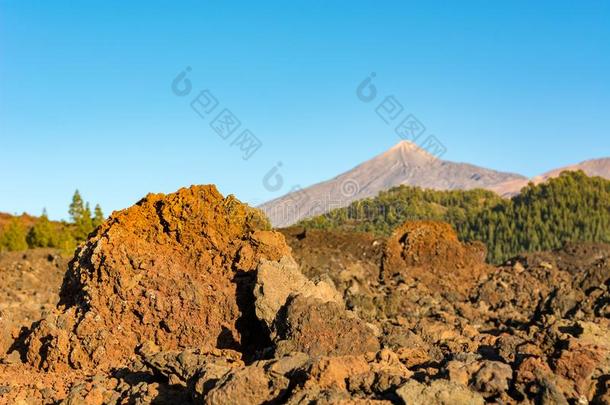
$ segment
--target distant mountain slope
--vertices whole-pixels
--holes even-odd
[[[0,212],[0,229],[9,224],[13,218],[18,218],[24,226],[28,227],[28,228],[34,225],[39,218],[24,213],[20,215],[16,216],[6,213]]]
[[[500,172],[464,163],[457,163],[439,160],[414,144],[406,141],[402,141],[387,151],[332,179],[284,196],[266,203],[259,207],[268,215],[273,225],[277,227],[289,226],[302,219],[326,213],[333,209],[347,206],[353,201],[375,196],[381,192],[400,185],[416,186],[428,189],[445,190],[468,190],[478,188],[489,188],[498,184],[513,181],[527,181],[525,177],[517,174]]]
[[[610,179],[610,158],[603,158],[599,159],[588,160],[580,163],[552,170],[541,175],[528,179],[520,179],[510,180],[487,188],[504,197],[510,197],[519,194],[520,190],[530,182],[537,184],[543,183],[552,178],[557,178],[563,171],[576,171],[581,170],[589,176],[598,176],[606,179]]]
[[[582,172],[567,171],[538,185],[529,185],[516,196],[511,199],[502,198],[490,191],[482,190],[460,191],[435,191],[403,186],[381,193],[376,197],[355,202],[347,207],[334,210],[329,213],[302,221],[299,225],[308,228],[339,229],[346,231],[363,231],[383,235],[389,235],[406,221],[419,220],[430,220],[448,222],[456,229],[462,241],[483,241],[488,249],[488,260],[499,263],[522,252],[540,251],[560,248],[566,242],[588,241],[610,243],[610,181],[600,177],[588,177]]]

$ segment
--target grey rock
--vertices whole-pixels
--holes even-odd
[[[396,393],[406,405],[483,405],[485,402],[484,398],[479,394],[470,390],[462,385],[453,383],[446,380],[436,380],[428,385],[422,384],[414,380],[410,380],[399,388]]]
[[[344,303],[340,294],[335,288],[331,281],[322,281],[314,283],[301,273],[297,264],[292,257],[285,256],[278,262],[262,260],[257,269],[257,280],[254,290],[256,315],[261,320],[272,330],[274,322],[279,311],[286,303],[289,296],[298,294],[308,297],[314,297],[324,302],[335,302],[339,307],[344,308]]]

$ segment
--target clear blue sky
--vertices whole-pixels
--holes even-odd
[[[375,105],[362,103],[355,95],[356,86],[372,71],[380,96],[393,95],[448,147],[444,158],[530,175],[590,158],[610,156],[610,1],[473,2],[330,2],[326,1],[272,2],[48,1],[0,0],[0,211],[38,213],[46,206],[52,218],[64,218],[73,190],[79,188],[86,200],[100,204],[107,212],[129,206],[148,192],[168,192],[192,184],[216,183],[223,193],[257,204],[285,193],[295,184],[306,186],[333,176],[389,148],[400,139],[375,113]],[[188,106],[191,99],[203,89],[210,89],[220,103],[218,108],[229,108],[264,144],[249,161],[243,161],[237,148],[221,138]],[[192,95],[179,98],[171,92],[171,81],[187,66],[191,66]],[[262,177],[280,160],[285,186],[274,193],[263,188]]]

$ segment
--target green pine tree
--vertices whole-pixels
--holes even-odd
[[[17,251],[22,251],[27,250],[28,246],[26,239],[27,232],[25,227],[19,218],[12,218],[8,225],[5,226],[0,235],[0,250]]]
[[[102,210],[100,205],[96,204],[94,211],[93,225],[96,228],[102,224],[104,222],[105,218]]]
[[[73,196],[72,201],[69,207],[69,212],[74,228],[74,239],[78,242],[85,241],[90,233],[95,229],[93,218],[89,203],[85,203],[78,190],[76,190]]]
[[[66,223],[62,223],[57,225],[56,231],[54,234],[53,243],[53,247],[60,249],[66,254],[71,255],[74,251],[77,245],[77,242],[75,238],[74,233],[73,226]]]
[[[26,237],[27,243],[30,248],[43,247],[54,247],[54,237],[55,231],[53,226],[49,220],[46,209],[43,209],[43,212],[40,218],[36,222],[33,227],[31,227]]]
[[[74,224],[77,224],[81,222],[84,214],[85,209],[84,202],[78,190],[76,190],[72,198],[72,201],[69,207],[69,214]]]

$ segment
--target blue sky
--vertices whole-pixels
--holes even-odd
[[[65,218],[72,193],[77,187],[91,203],[100,203],[106,212],[127,207],[149,192],[170,192],[187,185],[214,183],[223,191],[255,205],[288,192],[294,185],[306,186],[343,172],[394,145],[400,138],[375,113],[376,103],[391,94],[448,148],[444,158],[530,175],[586,159],[610,155],[610,3],[602,1],[572,2],[557,1],[523,2],[344,2],[182,2],[54,1],[0,0],[0,211],[39,213],[45,206],[52,218]],[[213,116],[203,119],[190,108],[190,101],[205,88],[220,102],[213,115],[228,107],[241,122],[239,130],[250,129],[263,145],[247,162],[231,139],[223,140],[210,126]],[[356,86],[373,71],[380,99],[367,104],[356,98]],[[189,65],[192,93],[181,98],[172,92],[172,80]],[[278,191],[266,191],[261,180],[278,161],[284,184]]]

